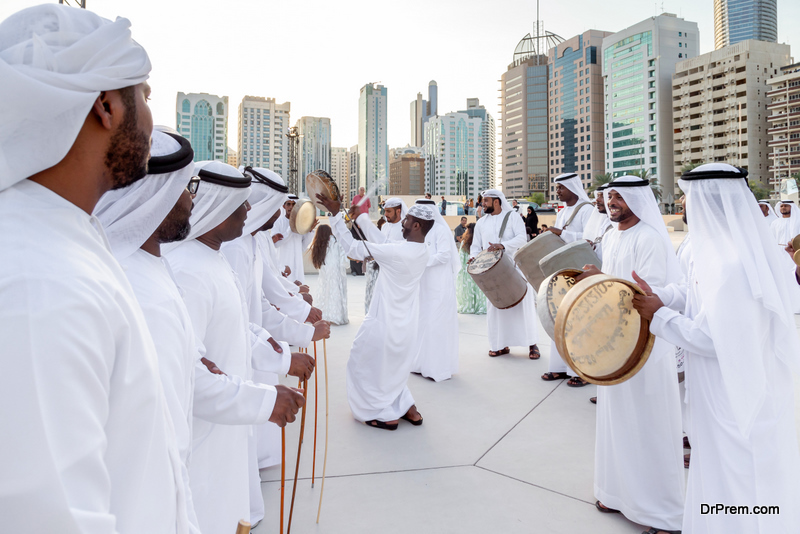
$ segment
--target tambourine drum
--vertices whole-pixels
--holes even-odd
[[[539,261],[552,252],[566,245],[563,239],[555,234],[548,231],[539,235],[523,246],[518,249],[514,256],[514,261],[533,288],[539,288],[545,277],[539,266]]]
[[[545,279],[542,283],[537,294],[537,313],[544,329],[551,338],[555,338],[555,322],[558,309],[567,293],[576,283],[575,278],[583,272],[579,269],[565,269],[553,274]]]
[[[525,279],[516,269],[514,263],[508,255],[504,254],[504,250],[492,251],[484,250],[475,257],[474,261],[467,266],[467,271],[481,291],[485,294],[487,298],[496,308],[503,309],[514,307],[523,300],[527,292],[527,283]]]
[[[313,226],[316,219],[317,210],[314,204],[308,199],[303,198],[297,201],[290,215],[289,222],[291,230],[296,233],[301,234],[307,234]]]
[[[592,245],[582,239],[570,243],[548,254],[539,260],[539,266],[545,278],[546,278],[559,271],[566,269],[582,269],[585,265],[591,264],[601,268],[601,261],[593,249]]]
[[[311,200],[318,209],[324,212],[326,209],[317,199],[317,194],[332,200],[338,200],[340,197],[340,192],[336,183],[328,173],[322,170],[316,170],[306,176],[306,190]]]
[[[649,331],[649,321],[641,317],[631,304],[635,293],[645,294],[632,282],[602,274],[589,277],[575,284],[563,299],[558,309],[555,322],[555,342],[558,350],[567,365],[579,376],[589,382],[599,385],[615,385],[630,379],[644,366],[652,350],[655,338]]]

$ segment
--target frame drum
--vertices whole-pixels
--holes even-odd
[[[575,278],[583,272],[579,269],[564,269],[548,277],[542,282],[537,295],[536,310],[543,327],[552,340],[555,338],[555,322],[558,309],[567,293],[576,283]]]
[[[290,215],[289,222],[291,230],[296,233],[303,235],[308,233],[313,226],[316,219],[316,206],[308,199],[303,198],[297,201]]]
[[[635,293],[644,294],[640,288],[632,282],[603,274],[589,277],[577,283],[563,299],[558,309],[555,322],[555,342],[558,350],[567,365],[579,376],[589,382],[599,385],[612,385],[627,381],[645,365],[656,339],[649,331],[649,321],[643,319],[633,307],[632,300]]]
[[[338,186],[329,174],[323,170],[316,170],[306,176],[306,189],[310,199],[317,209],[325,212],[326,208],[318,201],[316,195],[319,194],[332,200],[338,200],[340,197],[340,192]]]
[[[539,260],[539,267],[545,278],[549,277],[553,274],[566,269],[575,269],[582,270],[585,264],[592,264],[601,269],[601,261],[589,243],[586,240],[580,239],[579,240],[568,244],[548,254]]]
[[[792,247],[795,251],[793,258],[796,265],[800,266],[800,235],[796,235],[791,241]]]
[[[504,254],[504,250],[491,251],[485,250],[475,257],[474,261],[467,266],[467,271],[492,305],[499,309],[507,309],[515,306],[523,300],[527,292],[527,283],[525,279],[517,270],[513,262],[508,255]]]
[[[552,252],[566,245],[562,238],[553,233],[548,231],[539,235],[518,249],[514,256],[514,261],[533,288],[539,288],[545,277],[539,266],[539,261]]]

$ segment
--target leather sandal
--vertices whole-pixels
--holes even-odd
[[[596,507],[600,512],[605,513],[611,514],[622,513],[618,510],[609,508],[604,505],[598,500],[595,504]]]
[[[588,382],[579,377],[572,377],[567,382],[567,386],[572,387],[583,387],[589,384]]]
[[[533,345],[529,347],[529,359],[536,360],[540,359],[541,355],[537,345]]]
[[[398,423],[390,424],[385,423],[387,422],[376,420],[365,421],[365,424],[370,427],[382,429],[392,431],[396,430],[398,427]]]
[[[672,530],[658,529],[654,527],[652,527],[647,531],[642,532],[642,534],[681,534],[681,530]]]
[[[491,357],[495,357],[508,354],[510,353],[510,351],[509,347],[506,347],[498,351],[492,351],[490,350],[488,354]]]
[[[569,378],[569,375],[565,372],[559,372],[555,373],[551,372],[547,372],[541,376],[541,379],[545,381],[552,381],[564,379]]]
[[[417,420],[413,420],[406,414],[401,417],[401,419],[408,421],[410,423],[415,426],[419,426],[423,424],[423,419],[420,415],[420,419]]]

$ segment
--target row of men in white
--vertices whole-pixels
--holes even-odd
[[[149,60],[143,49],[131,39],[128,20],[107,21],[87,11],[48,4],[21,11],[0,24],[0,73],[6,82],[0,90],[9,103],[0,116],[0,238],[9,255],[0,265],[0,339],[7,376],[0,391],[2,424],[9,434],[0,445],[0,530],[81,533],[141,532],[156,533],[229,533],[240,519],[258,520],[264,515],[258,468],[277,463],[277,428],[293,420],[304,399],[298,392],[275,384],[278,372],[308,378],[314,363],[307,355],[290,352],[287,342],[301,346],[330,334],[327,323],[302,324],[315,315],[303,298],[286,290],[255,236],[276,222],[287,188],[267,170],[246,169],[247,176],[221,162],[194,165],[192,149],[182,137],[154,131],[147,103]],[[267,286],[282,298],[279,313],[263,293]],[[197,192],[195,207],[186,185]]]

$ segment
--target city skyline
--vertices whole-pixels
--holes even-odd
[[[147,48],[154,66],[150,81],[153,91],[151,106],[156,124],[174,125],[176,93],[208,93],[228,97],[231,103],[239,103],[245,95],[261,96],[292,104],[292,117],[331,117],[333,146],[350,147],[358,141],[358,90],[367,83],[380,81],[390,92],[388,115],[388,147],[405,147],[409,138],[409,104],[431,79],[438,81],[440,114],[461,109],[466,98],[478,98],[499,121],[498,78],[512,60],[514,47],[532,28],[536,15],[536,3],[511,0],[492,2],[490,11],[478,0],[437,3],[410,1],[408,7],[426,12],[430,21],[425,40],[408,39],[401,25],[386,25],[397,10],[360,1],[332,4],[314,0],[301,4],[266,4],[250,0],[220,4],[199,0],[190,6],[176,0],[163,0],[159,5],[159,17],[152,17],[152,5],[131,3],[123,5],[112,0],[88,0],[88,8],[109,19],[121,16],[131,19],[133,37]],[[569,3],[541,5],[541,15],[546,28],[566,38],[592,29],[615,32],[661,12],[661,4],[627,0],[614,3],[614,8],[584,0]],[[663,2],[663,10],[699,24],[700,54],[714,50],[714,23],[713,0],[698,2],[681,1]],[[800,4],[783,1],[778,4],[778,41],[792,45],[794,55],[800,55],[800,35],[791,32],[793,22],[800,21]],[[42,0],[23,0],[0,5],[0,19]],[[228,147],[238,147],[235,109],[229,114]],[[456,29],[473,25],[478,15],[482,22],[480,40]],[[265,32],[263,22],[277,18],[282,22]],[[206,27],[211,38],[197,39]],[[269,54],[279,45],[280,54]],[[253,35],[252,43],[242,36]]]

